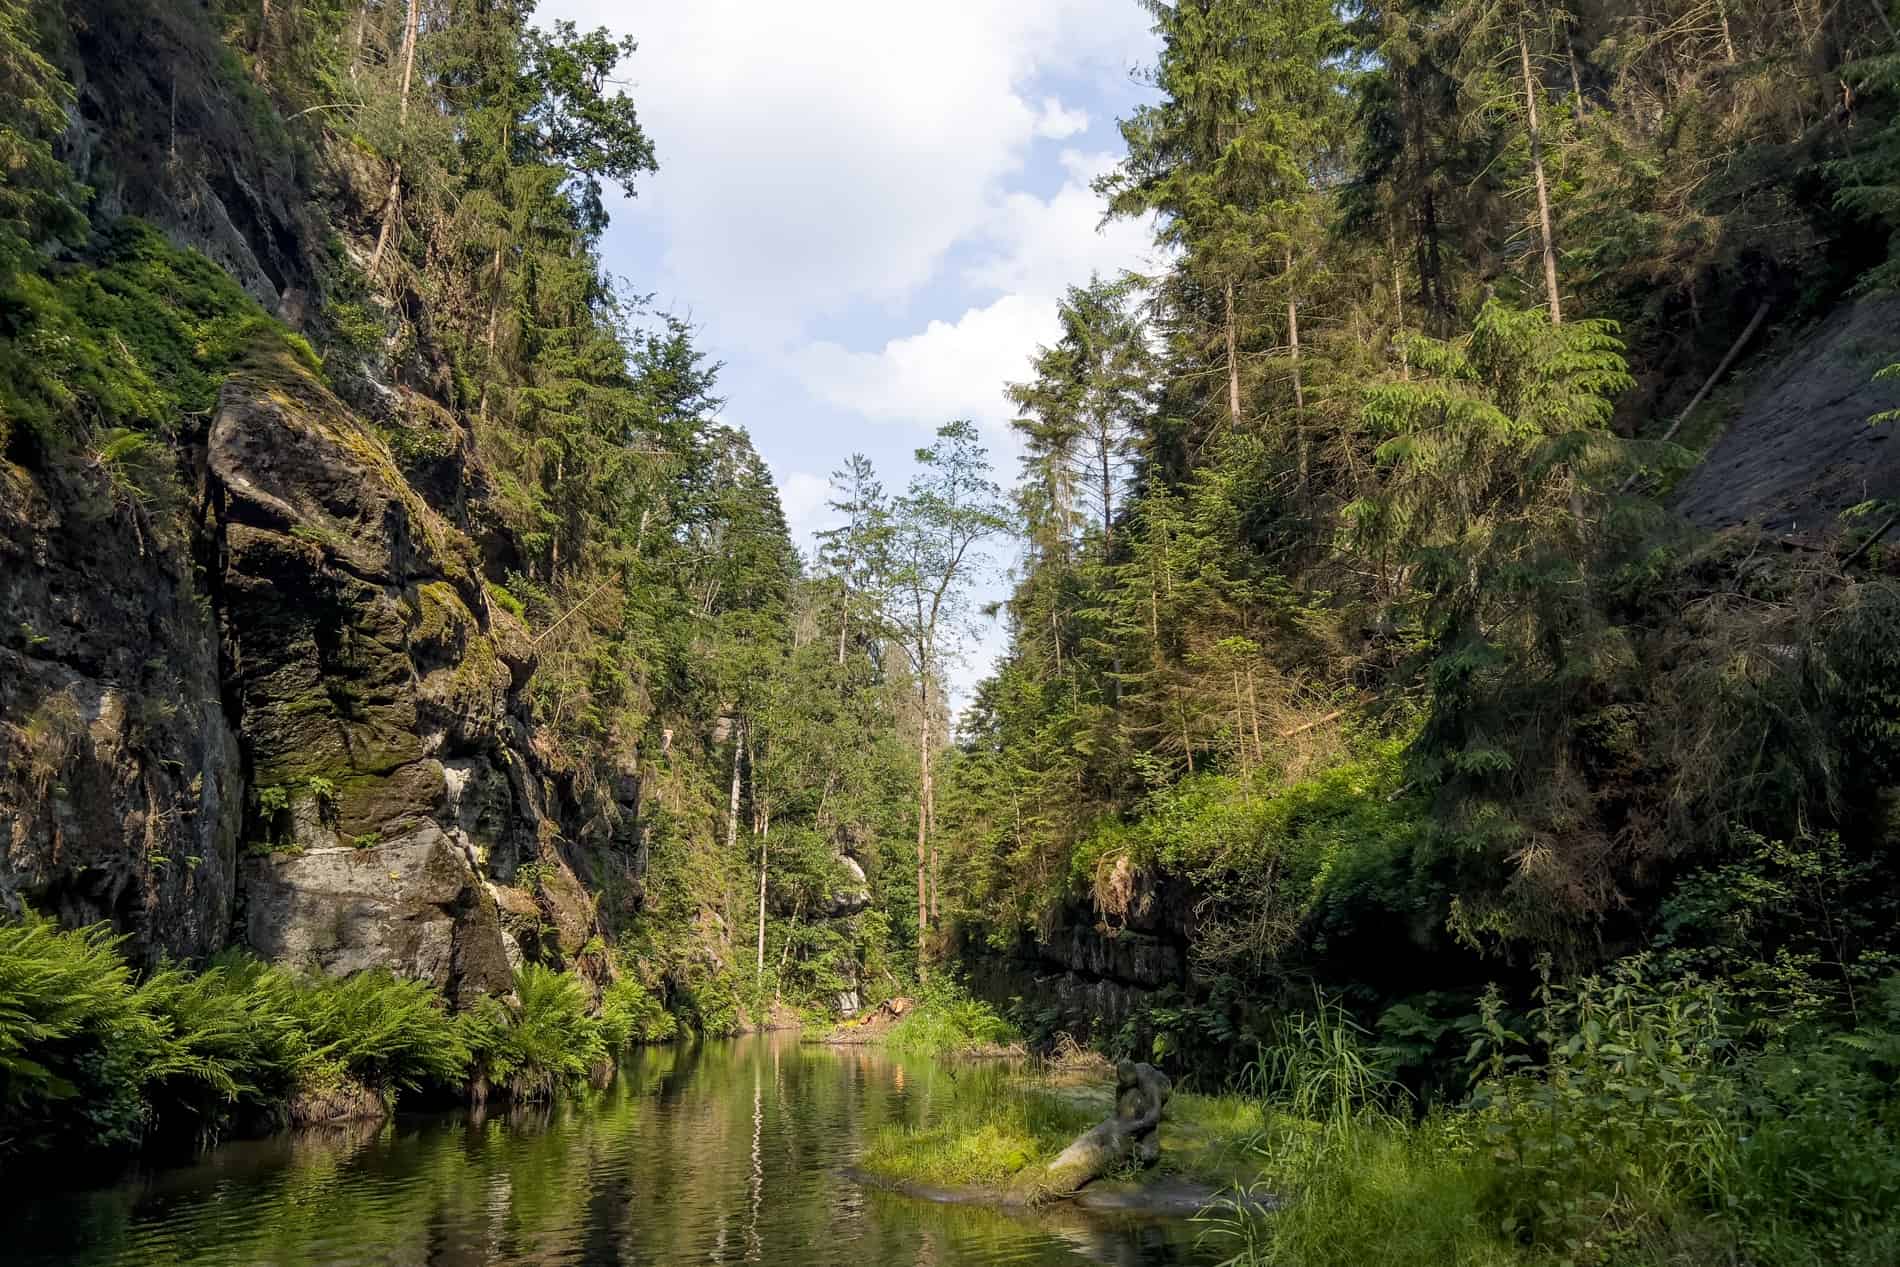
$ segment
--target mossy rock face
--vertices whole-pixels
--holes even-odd
[[[225,945],[233,906],[244,783],[240,748],[220,702],[218,626],[194,573],[182,525],[166,525],[111,496],[98,469],[52,456],[34,469],[0,463],[0,803],[0,918],[28,904],[75,926],[109,920],[129,936],[125,952],[138,963],[204,956]]]
[[[260,787],[327,788],[325,814],[291,816],[299,855],[262,858],[248,870],[250,942],[269,955],[338,972],[375,961],[412,975],[506,990],[509,968],[499,920],[480,873],[498,861],[507,870],[544,831],[540,774],[527,742],[525,683],[503,660],[472,544],[411,489],[385,444],[297,358],[261,346],[225,386],[208,441],[208,465],[222,491],[225,621],[246,743]],[[392,860],[394,898],[371,897],[358,881],[376,859]],[[513,616],[500,638],[526,640]],[[343,925],[329,945],[326,920]]]

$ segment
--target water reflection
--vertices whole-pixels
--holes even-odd
[[[1072,1210],[1034,1216],[967,1206],[941,1206],[860,1188],[841,1175],[883,1125],[926,1119],[936,1092],[955,1071],[889,1061],[871,1052],[802,1046],[784,1035],[640,1051],[608,1087],[552,1105],[479,1108],[451,1116],[324,1128],[220,1147],[193,1165],[144,1172],[95,1190],[10,1197],[8,1261],[35,1265],[284,1264],[509,1265],[723,1263],[919,1265],[1195,1263],[1192,1225],[1087,1215]]]

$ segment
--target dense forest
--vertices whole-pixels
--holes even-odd
[[[1881,0],[1321,3],[1317,0],[1148,0],[1159,49],[1117,167],[1097,183],[1105,214],[1154,226],[1162,272],[1073,279],[1055,339],[1010,383],[1023,469],[995,474],[976,425],[945,419],[900,491],[857,456],[832,478],[838,525],[806,557],[690,323],[610,279],[600,256],[607,189],[633,195],[667,155],[614,81],[635,40],[537,20],[527,0],[0,0],[0,815],[0,1162],[61,1146],[201,1138],[406,1095],[538,1098],[603,1071],[623,1044],[849,1015],[897,993],[983,993],[1039,1046],[1064,1036],[1156,1063],[1185,1084],[1281,1098],[1307,1123],[1272,1142],[1272,1181],[1307,1195],[1257,1260],[1363,1262],[1400,1225],[1419,1261],[1888,1262],[1900,1248],[1899,1061],[1900,584],[1892,577],[1900,472],[1879,447],[1900,401],[1900,48]],[[946,703],[957,646],[985,619],[1007,622],[1009,649],[959,716]],[[973,607],[978,560],[1015,549],[1010,594],[993,612]]]

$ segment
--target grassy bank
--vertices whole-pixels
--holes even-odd
[[[1472,1267],[1540,1263],[1642,1267],[1871,1267],[1900,1260],[1900,976],[1868,986],[1852,1027],[1789,1021],[1765,1033],[1759,1012],[1744,1029],[1729,994],[1703,981],[1655,977],[1645,958],[1566,988],[1547,984],[1532,1015],[1511,1019],[1493,1001],[1474,1019],[1468,1089],[1453,1100],[1422,1106],[1385,1073],[1386,1054],[1340,1010],[1323,1001],[1309,1014],[1287,1017],[1233,1095],[1175,1094],[1161,1131],[1162,1161],[1145,1178],[1177,1177],[1212,1184],[1226,1195],[1203,1215],[1205,1234],[1238,1264],[1337,1267],[1384,1261]],[[861,1163],[870,1174],[897,1185],[1006,1192],[1109,1111],[1113,1074],[1103,1063],[1064,1070],[977,1063],[936,1067],[913,1094],[922,1097],[921,1124],[881,1131]],[[940,1032],[944,1022],[919,1019],[918,1033]]]
[[[401,1097],[543,1099],[605,1067],[628,1043],[672,1038],[679,1021],[629,974],[599,990],[580,978],[531,963],[518,972],[514,996],[454,1014],[429,984],[371,971],[340,979],[297,975],[239,955],[222,956],[200,973],[170,967],[139,980],[118,954],[118,942],[104,926],[65,932],[48,920],[30,918],[0,926],[0,1160],[50,1150],[123,1149],[165,1139],[200,1140],[302,1120],[385,1112]]]
[[[1262,1219],[1229,1207],[1212,1211],[1208,1231],[1242,1263],[1329,1267],[1388,1259],[1435,1264],[1572,1263],[1647,1267],[1863,1265],[1900,1262],[1900,1108],[1893,1077],[1900,1064],[1900,978],[1871,990],[1852,1029],[1789,1023],[1770,1035],[1742,1028],[1724,990],[1692,979],[1654,980],[1640,957],[1567,989],[1547,986],[1524,1031],[1506,1025],[1495,1003],[1484,1009],[1472,1049],[1472,1092],[1460,1102],[1420,1110],[1380,1074],[1379,1055],[1341,1013],[1329,1008],[1287,1022],[1279,1045],[1263,1053],[1255,1081],[1268,1109],[1258,1147],[1258,1184],[1286,1200],[1282,1211]]]
[[[929,1098],[924,1125],[884,1127],[865,1154],[860,1166],[868,1173],[894,1185],[1003,1191],[1053,1160],[1074,1138],[1113,1112],[1114,1072],[1094,1070],[1079,1076],[977,1064],[944,1076]],[[1128,1179],[1174,1177],[1225,1187],[1251,1180],[1255,1159],[1251,1149],[1263,1126],[1259,1104],[1240,1097],[1175,1094],[1161,1136],[1162,1158],[1152,1170],[1112,1177]]]

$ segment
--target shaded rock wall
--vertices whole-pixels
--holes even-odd
[[[209,954],[226,944],[233,903],[244,784],[239,744],[221,706],[217,627],[213,608],[188,548],[137,508],[115,500],[105,474],[85,467],[34,471],[0,462],[0,759],[0,911],[17,912],[25,902],[75,925],[110,920],[130,935],[130,950],[139,960]]]
[[[1025,1010],[1052,1014],[1052,1027],[1082,1037],[1121,1026],[1156,992],[1171,986],[1187,989],[1190,983],[1188,966],[1179,941],[1162,933],[1129,929],[1106,932],[1082,922],[1061,925],[1038,937],[1025,937],[1007,952],[986,951],[966,953],[964,961],[972,991],[1000,1007],[1020,999]]]
[[[1696,469],[1683,479],[1676,493],[1676,507],[1696,526],[1715,529],[1751,523],[1772,536],[1817,542],[1841,530],[1840,512],[1864,501],[1900,497],[1900,444],[1891,427],[1871,427],[1867,419],[1876,412],[1900,407],[1900,382],[1874,382],[1874,374],[1900,356],[1900,299],[1866,298],[1835,313],[1747,385],[1745,404]]]

